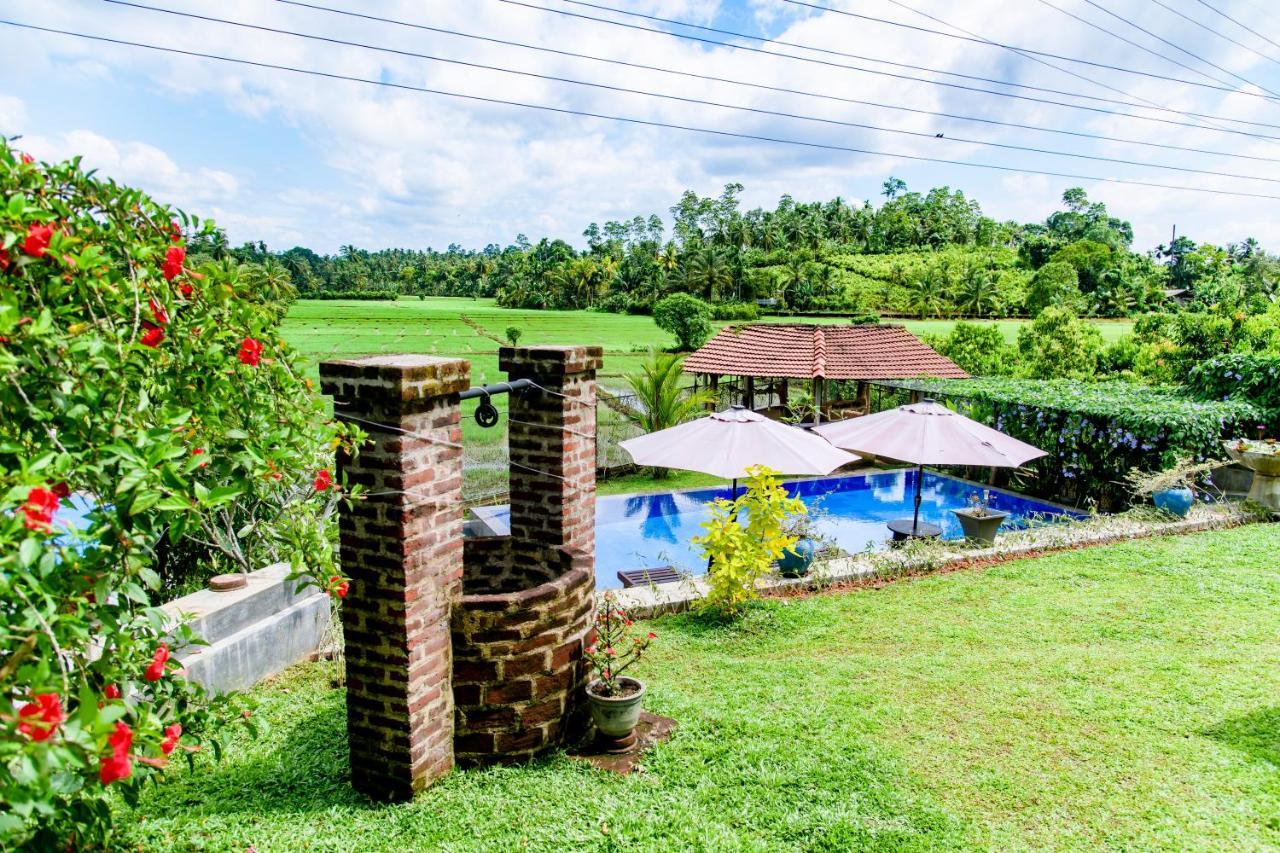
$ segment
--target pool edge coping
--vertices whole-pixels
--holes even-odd
[[[800,578],[769,577],[760,586],[762,594],[795,589],[813,593],[844,584],[890,579],[914,572],[930,572],[993,560],[1039,556],[1044,554],[1170,535],[1179,535],[1228,529],[1264,521],[1237,502],[1229,511],[1221,507],[1203,507],[1198,517],[1168,521],[1156,521],[1102,516],[1117,525],[1112,529],[1089,530],[1074,538],[1046,536],[1044,541],[1020,541],[1009,545],[967,550],[952,548],[913,553],[894,551],[858,554],[816,562],[812,571]],[[707,595],[708,587],[702,575],[670,585],[670,591],[654,585],[611,590],[633,618],[648,618],[687,611]],[[1057,525],[1056,532],[1071,531],[1070,525]],[[1055,532],[1055,526],[1047,526],[1036,532]],[[597,598],[606,591],[598,590]]]

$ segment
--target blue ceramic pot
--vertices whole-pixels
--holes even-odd
[[[1194,494],[1192,489],[1183,488],[1163,490],[1153,493],[1152,498],[1155,505],[1159,508],[1178,517],[1185,517],[1189,512],[1194,502]]]
[[[816,553],[816,545],[812,540],[802,539],[795,543],[791,549],[784,551],[778,562],[779,572],[785,577],[799,577],[804,575],[808,572]]]

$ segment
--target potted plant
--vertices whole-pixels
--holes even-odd
[[[1125,478],[1134,496],[1149,496],[1158,508],[1178,517],[1186,517],[1194,503],[1197,483],[1203,476],[1229,463],[1219,460],[1196,463],[1189,456],[1176,457],[1174,466],[1160,472],[1143,472],[1135,468]]]
[[[632,621],[618,603],[616,592],[606,591],[598,604],[595,625],[596,641],[584,650],[584,658],[590,666],[594,675],[586,689],[591,715],[603,745],[608,751],[625,752],[635,744],[635,730],[641,714],[645,685],[640,680],[622,674],[639,660],[656,635],[652,631],[642,634],[634,628]]]
[[[984,489],[980,495],[976,492],[969,494],[969,508],[952,510],[960,523],[966,539],[986,544],[993,544],[999,528],[1009,513],[991,508],[991,498],[990,491]]]
[[[782,536],[795,541],[783,551],[776,564],[780,575],[789,578],[802,577],[808,573],[817,555],[833,556],[838,552],[833,540],[819,532],[818,523],[826,514],[820,503],[823,499],[819,498],[809,504],[807,513],[795,515],[785,521],[782,528]]]

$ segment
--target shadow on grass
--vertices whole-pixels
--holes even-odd
[[[208,814],[263,813],[271,812],[302,813],[325,811],[338,807],[346,809],[371,809],[379,807],[351,789],[346,730],[345,692],[341,690],[329,690],[309,709],[290,707],[267,710],[262,714],[274,722],[256,741],[239,741],[229,746],[222,761],[204,760],[197,763],[193,772],[187,772],[154,789],[143,807],[148,811],[178,807]]]
[[[1225,720],[1204,732],[1206,736],[1238,750],[1256,760],[1263,761],[1280,767],[1280,705],[1256,710],[1247,714]]]

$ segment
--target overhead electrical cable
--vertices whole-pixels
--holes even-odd
[[[1185,13],[1168,5],[1160,0],[1150,0],[1154,4],[1159,6],[1174,15],[1220,38],[1246,50],[1267,61],[1280,65],[1280,61],[1259,51],[1251,46],[1242,42],[1191,17]]]
[[[745,133],[587,111],[463,93],[390,81],[220,55],[36,25],[0,18],[0,24],[32,31],[67,36],[96,42],[144,49],[158,52],[330,79],[359,83],[383,88],[437,95],[457,99],[623,123],[640,126],[677,130],[726,138],[795,146],[815,150],[834,151],[1011,173],[1039,175],[1077,180],[1193,192],[1206,195],[1264,199],[1280,201],[1280,195],[1162,183],[1123,178],[1114,178],[966,161]]]
[[[1234,92],[1239,92],[1239,86],[1218,79],[1192,66],[1179,63],[1182,67],[1219,84],[1215,85],[1163,75],[1092,60],[1033,49],[977,37],[963,35],[910,24],[900,21],[872,16],[804,0],[780,0],[786,3],[819,11],[831,12],[844,16],[962,41],[1014,50],[1023,53],[1091,66],[1103,69],[1189,85]],[[562,0],[594,8],[609,8],[578,0]],[[1239,93],[1274,100],[1272,96],[1241,92]],[[1158,58],[1166,59],[1157,53]]]
[[[1083,0],[1089,5],[1141,32],[1171,47],[1180,52],[1229,75],[1248,85],[1251,85],[1273,96],[1277,93],[1230,70],[1198,55],[1155,33],[1135,23],[1103,6],[1094,0]]]
[[[1005,49],[1020,57],[1116,93],[1125,94],[1124,90],[1119,89],[1088,76],[1079,73],[1014,47],[1005,47]],[[994,46],[999,46],[976,33],[911,6],[900,0],[887,0],[893,5],[978,39]],[[1154,108],[1169,109],[1163,105],[1143,96],[1131,94],[1131,96]]]
[[[1218,8],[1203,0],[1195,0],[1201,5],[1207,8],[1261,39],[1280,49],[1280,44]]]
[[[1079,138],[1263,162],[1280,162],[1279,158],[1184,146],[1077,131],[925,109],[758,83],[668,68],[460,31],[320,5],[299,0],[276,0],[278,3],[406,28],[463,38],[629,68],[777,93],[872,107],[887,110]],[[1280,137],[1263,137],[1279,141]]]
[[[1171,63],[1191,71],[1216,82],[1223,82],[1218,77],[1211,75],[1184,62],[1152,49],[1117,32],[1093,21],[1087,19],[1057,5],[1049,0],[1037,0],[1041,3],[1095,30],[1129,45],[1163,61]],[[1238,86],[1226,84],[1225,89],[1235,94],[1257,94],[1240,91]],[[1211,86],[1208,88],[1220,88]]]
[[[856,71],[1000,97],[1045,104],[1134,119],[1168,123],[1180,126],[1204,129],[1201,125],[1173,121],[1102,108],[1007,92],[1003,92],[907,75],[774,51],[636,24],[588,15],[567,10],[542,6],[518,0],[496,0],[500,2],[563,16],[578,18],[629,29],[656,34],[680,40],[696,41],[764,55]],[[1065,93],[1071,97],[1107,103],[1115,103],[1140,109],[1171,113],[1224,122],[1276,129],[1280,129],[1280,125],[1221,116],[1149,107],[1141,104],[1074,93]],[[619,10],[621,14],[627,14],[643,17],[651,16]],[[1023,86],[1017,83],[1002,82],[1001,85]],[[769,40],[758,36],[745,36],[758,40]]]
[[[859,122],[813,116],[662,93],[633,88],[515,69],[325,36],[297,32],[292,30],[151,6],[126,0],[102,0],[110,4],[239,28],[401,56],[520,76],[696,105],[822,124],[895,134],[930,140],[939,138],[937,133],[885,127]],[[942,135],[943,142],[991,147],[1022,152],[1135,166],[1194,174],[1280,184],[1280,178],[1258,176],[1050,149],[994,141]]]

